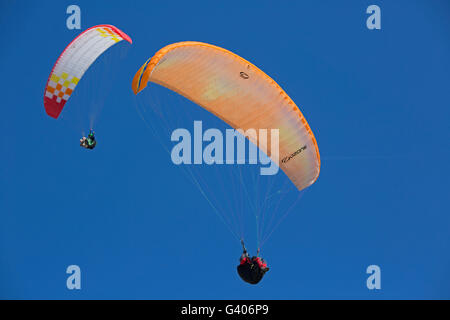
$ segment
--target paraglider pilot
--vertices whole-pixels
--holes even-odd
[[[85,148],[88,149],[94,149],[96,145],[95,133],[92,128],[90,131],[87,137],[82,137],[80,140],[80,146]]]
[[[243,247],[243,252],[240,258],[240,263],[237,267],[237,271],[242,280],[251,284],[255,284],[259,283],[262,279],[264,275],[269,269],[266,262],[258,256],[259,254],[259,248],[257,256],[250,258],[250,257],[245,247],[243,240],[240,241]]]

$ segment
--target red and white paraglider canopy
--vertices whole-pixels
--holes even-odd
[[[111,25],[97,25],[86,30],[76,37],[64,50],[57,60],[52,70],[47,82],[44,95],[44,106],[48,115],[54,118],[58,117],[67,101],[85,72],[100,55],[113,45],[123,40],[133,43],[131,38],[126,34],[117,28]]]

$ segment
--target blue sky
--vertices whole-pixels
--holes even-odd
[[[0,5],[2,115],[0,122],[0,298],[19,299],[321,299],[387,299],[450,298],[450,218],[449,211],[450,29],[448,1],[281,1],[212,2],[100,1],[6,1]],[[224,47],[251,61],[276,80],[298,104],[315,133],[323,160],[320,177],[263,248],[272,269],[258,286],[250,286],[239,280],[235,268],[241,247],[214,214],[205,199],[176,168],[136,112],[130,81],[138,68],[160,48],[175,41],[196,40]],[[96,127],[100,147],[89,153],[77,146],[80,133],[66,123],[46,116],[42,102],[44,87],[52,65],[64,47],[81,31],[66,29],[66,7],[72,3],[81,6],[82,30],[97,24],[114,24],[134,39],[125,57],[114,64],[115,79]],[[78,264],[82,271],[82,290],[72,292],[66,288],[66,266]],[[366,266],[378,264],[382,272],[382,290],[371,291],[366,288]],[[381,6],[382,30],[367,30],[365,9],[373,3]],[[75,110],[81,98],[66,106]],[[218,201],[230,201],[225,192]]]

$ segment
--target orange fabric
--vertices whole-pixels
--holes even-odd
[[[132,82],[132,88],[136,95],[147,86],[148,81],[162,85],[182,95],[206,109],[236,129],[269,129],[279,129],[279,158],[276,162],[300,191],[316,181],[320,171],[320,156],[316,140],[307,122],[296,105],[278,84],[261,70],[246,60],[227,50],[216,46],[199,42],[181,42],[168,45],[160,50],[138,70]],[[261,150],[270,156],[268,149],[259,146]],[[258,138],[250,140],[258,146]]]

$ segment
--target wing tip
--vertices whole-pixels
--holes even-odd
[[[45,96],[44,99],[44,107],[47,114],[49,116],[55,119],[57,119],[59,116],[63,108],[64,104],[65,103],[58,103],[51,99]]]
[[[132,40],[131,37],[121,30],[113,25],[98,25],[101,26],[106,26],[110,28],[115,32],[121,36],[122,38],[131,44],[132,44]]]

